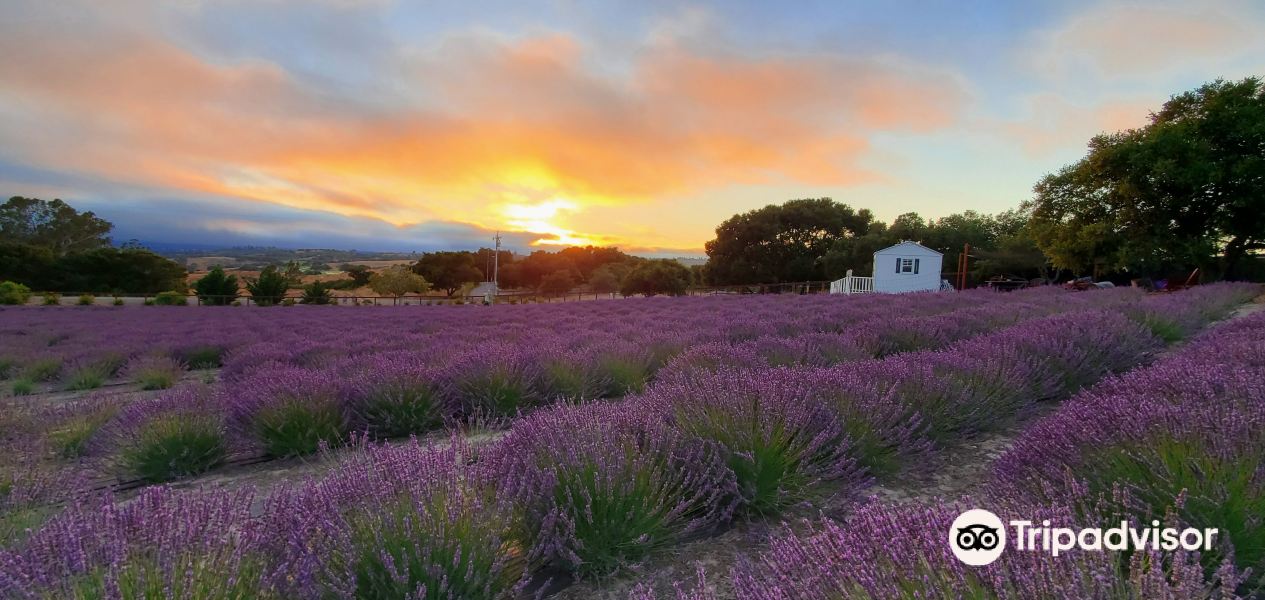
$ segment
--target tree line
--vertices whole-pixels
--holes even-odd
[[[954,269],[964,244],[970,243],[973,280],[1002,276],[1051,279],[1083,275],[1112,279],[1184,277],[1198,269],[1206,278],[1265,280],[1265,120],[1265,87],[1258,77],[1235,82],[1219,80],[1170,98],[1143,128],[1094,136],[1083,159],[1045,177],[1034,186],[1034,196],[1013,210],[990,216],[969,210],[930,221],[908,212],[889,224],[876,220],[871,212],[825,198],[793,200],[736,215],[722,223],[705,247],[709,259],[704,271],[707,282],[722,285],[836,279],[852,269],[855,275],[870,275],[873,251],[908,239],[945,253],[944,269]]]
[[[33,289],[72,292],[132,294],[151,294],[183,287],[185,269],[180,265],[149,250],[134,241],[115,248],[109,235],[114,226],[90,211],[81,213],[59,199],[50,201],[15,196],[0,206],[0,279],[18,283]]]

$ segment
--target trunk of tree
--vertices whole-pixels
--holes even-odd
[[[1236,279],[1239,275],[1239,267],[1242,263],[1242,259],[1248,256],[1248,250],[1254,250],[1265,249],[1265,242],[1251,241],[1242,237],[1236,237],[1229,242],[1224,250],[1223,265],[1223,279],[1230,280]]]
[[[1246,252],[1246,241],[1241,237],[1236,237],[1227,244],[1224,251],[1223,262],[1222,278],[1226,280],[1234,280],[1237,276],[1237,269],[1239,263]]]

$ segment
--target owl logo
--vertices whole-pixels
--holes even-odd
[[[980,509],[972,509],[964,512],[955,519],[949,530],[948,542],[953,553],[963,563],[973,566],[984,566],[992,563],[1003,553],[1006,541],[1006,532],[1002,521],[993,513]]]
[[[1000,540],[998,529],[981,524],[974,524],[957,530],[957,546],[965,550],[992,550],[996,547]]]

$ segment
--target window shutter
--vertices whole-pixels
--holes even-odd
[[[919,273],[919,269],[920,259],[914,259],[913,270],[914,275]]]
[[[901,270],[903,259],[898,257],[895,262],[896,262],[896,273],[901,273]]]

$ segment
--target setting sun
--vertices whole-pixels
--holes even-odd
[[[601,244],[600,240],[580,235],[576,232],[565,228],[556,223],[563,213],[574,212],[579,208],[575,203],[564,199],[553,199],[537,204],[508,204],[501,210],[508,226],[514,230],[547,236],[535,241],[534,245],[581,246]]]

